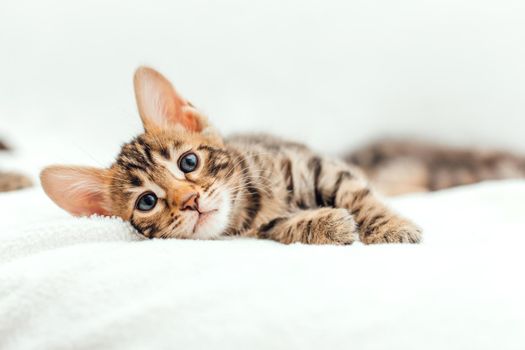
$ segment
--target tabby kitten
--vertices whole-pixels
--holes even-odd
[[[240,136],[223,139],[194,106],[180,95],[162,75],[151,68],[141,67],[135,72],[134,85],[138,108],[146,132],[123,146],[114,164],[107,169],[73,166],[52,166],[42,170],[41,179],[44,190],[59,206],[75,215],[114,215],[129,221],[140,233],[149,238],[172,238],[211,239],[227,235],[237,235],[270,239],[284,243],[301,242],[311,244],[350,244],[358,239],[367,244],[400,242],[415,243],[420,241],[421,231],[417,226],[390,210],[374,192],[359,169],[340,160],[319,156],[303,145],[268,136]]]

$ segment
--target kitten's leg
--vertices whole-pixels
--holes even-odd
[[[298,242],[310,244],[350,244],[355,241],[358,237],[357,225],[348,211],[344,209],[332,208],[322,208],[310,210],[301,210],[286,216],[275,218],[260,226],[247,232],[245,235],[248,236],[266,239],[270,239],[287,244]]]
[[[318,179],[314,181],[317,201],[330,206],[349,209],[359,227],[359,236],[361,241],[367,244],[396,242],[401,243],[418,243],[421,238],[421,230],[413,223],[397,214],[385,205],[370,188],[359,169],[335,162],[324,161],[319,163],[320,167],[316,173]]]

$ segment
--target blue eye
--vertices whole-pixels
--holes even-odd
[[[142,194],[139,198],[137,202],[136,207],[138,210],[146,212],[152,210],[156,205],[158,200],[156,195],[155,194],[151,192],[147,192],[147,193]]]
[[[197,168],[198,162],[198,158],[196,154],[194,153],[187,153],[183,155],[182,155],[178,163],[180,170],[184,172],[184,173],[188,173],[193,171]]]

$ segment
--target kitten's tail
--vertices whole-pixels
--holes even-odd
[[[6,143],[4,143],[1,139],[0,141],[0,151],[8,151],[9,149],[9,148]]]
[[[27,176],[20,174],[12,172],[6,172],[0,171],[0,192],[4,192],[16,190],[21,189],[32,186],[32,182]],[[5,143],[0,140],[0,151],[8,151],[11,149]]]
[[[520,178],[525,178],[525,157],[508,152],[495,150],[468,149],[448,147],[435,144],[417,141],[397,140],[383,140],[371,144],[346,155],[346,160],[361,167],[375,186],[383,193],[389,195],[395,195],[413,192],[432,191],[489,180]]]

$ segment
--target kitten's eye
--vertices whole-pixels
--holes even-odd
[[[136,204],[136,208],[141,211],[147,212],[153,209],[157,203],[157,197],[154,193],[150,192],[149,192],[142,194],[139,198]]]
[[[196,154],[194,153],[187,153],[183,155],[182,155],[178,163],[180,170],[184,172],[184,173],[188,173],[194,171],[196,168],[198,164],[198,158]]]

